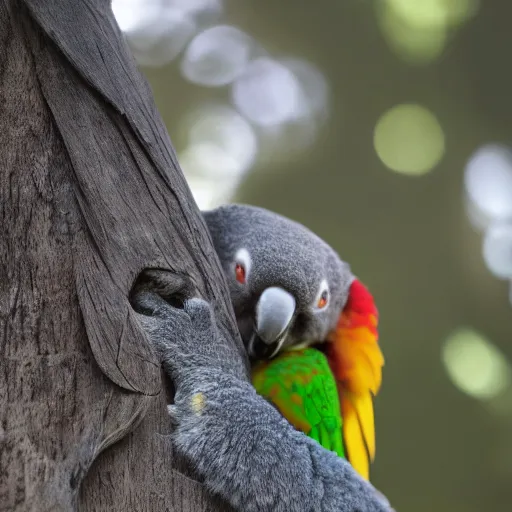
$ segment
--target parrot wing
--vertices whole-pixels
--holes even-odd
[[[318,350],[311,348],[289,351],[284,353],[272,360],[258,363],[254,367],[252,374],[253,385],[258,393],[274,405],[280,412],[293,426],[318,442],[325,448],[335,452],[341,457],[345,457],[342,434],[342,424],[340,404],[336,383],[328,362],[326,356]]]
[[[337,382],[343,421],[343,438],[348,460],[352,465],[364,478],[369,479],[369,467],[375,456],[375,431],[373,399],[380,389],[384,359],[378,343],[378,313],[371,294],[357,279],[353,281],[347,303],[340,317],[336,328],[329,336],[327,346],[327,358]]]

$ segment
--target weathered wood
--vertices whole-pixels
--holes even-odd
[[[174,456],[165,432],[169,432],[159,366],[129,306],[128,295],[135,279],[143,268],[160,268],[188,276],[200,293],[215,302],[219,319],[233,336],[232,363],[245,372],[247,363],[232,314],[222,273],[203,221],[183,177],[164,126],[156,110],[149,87],[136,68],[106,0],[0,0],[0,510],[166,510],[227,510],[208,496],[183,462]],[[124,436],[123,440],[100,454],[104,449]]]

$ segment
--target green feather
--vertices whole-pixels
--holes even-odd
[[[259,362],[253,367],[252,378],[253,384],[257,392],[273,404],[290,423],[310,437],[314,439],[327,449],[335,452],[341,457],[345,457],[342,436],[342,420],[337,386],[326,357],[321,351],[313,348],[286,351],[270,361]]]

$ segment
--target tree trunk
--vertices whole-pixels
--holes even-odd
[[[179,168],[163,122],[157,112],[148,85],[138,71],[115,21],[108,0],[0,0],[0,467],[0,510],[47,511],[74,510],[100,511],[227,510],[227,506],[209,497],[183,460],[174,455],[167,435],[171,429],[166,412],[160,367],[135,319],[127,296],[143,268],[158,268],[189,277],[200,294],[214,302],[220,320],[232,334],[232,365],[248,366],[234,320],[222,273],[205,226]]]

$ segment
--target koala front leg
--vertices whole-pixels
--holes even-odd
[[[367,482],[358,475],[347,462],[290,426],[275,409],[260,397],[249,383],[212,371],[203,381],[197,382],[194,391],[178,398],[172,410],[177,426],[174,436],[176,446],[192,463],[205,478],[205,482],[211,491],[220,494],[237,509],[243,511],[288,511],[390,512],[391,508],[385,499]]]
[[[196,299],[187,302],[184,311],[177,311],[159,298],[146,296],[144,312],[152,311],[152,316],[143,320],[144,326],[161,354],[165,367],[176,386],[175,403],[169,409],[176,427],[172,435],[176,448],[186,457],[203,477],[205,485],[213,492],[220,495],[236,509],[248,512],[256,511],[297,512],[301,511],[388,512],[392,510],[385,498],[357,474],[347,462],[292,427],[275,409],[256,393],[252,385],[237,372],[231,371],[217,355],[217,349],[225,344],[216,326],[211,310],[206,302]],[[153,308],[149,305],[152,300],[156,301]]]

